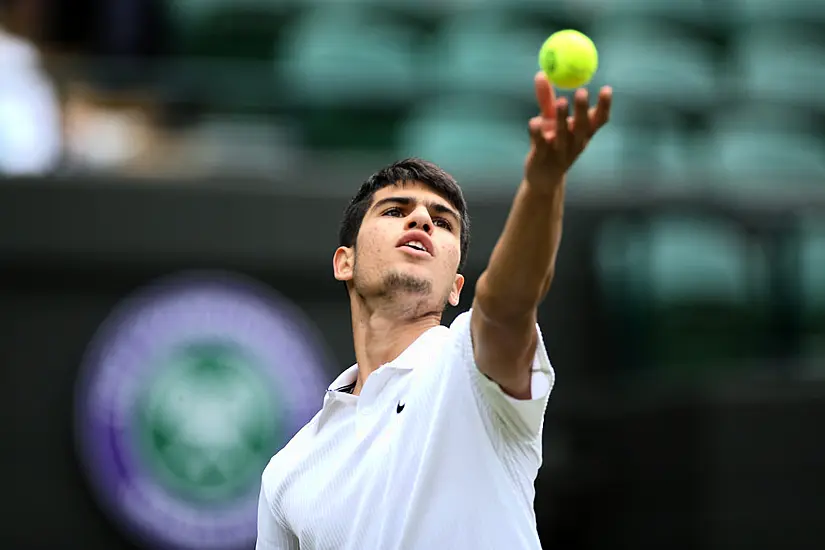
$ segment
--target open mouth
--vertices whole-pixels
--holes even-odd
[[[403,246],[416,250],[423,252],[428,252],[426,247],[421,243],[418,241],[412,241],[403,245]]]
[[[410,251],[414,251],[417,254],[425,254],[429,256],[434,256],[434,249],[432,241],[424,231],[413,230],[404,234],[397,244],[397,248],[406,248]]]

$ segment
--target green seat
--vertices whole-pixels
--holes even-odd
[[[714,71],[713,55],[707,44],[659,23],[652,22],[619,24],[602,18],[594,27],[592,37],[600,52],[600,65],[595,77],[593,87],[605,84],[612,85],[617,97],[625,97],[652,105],[695,110],[701,110],[717,99],[716,81]]]
[[[395,105],[417,95],[420,80],[415,71],[412,54],[415,36],[410,29],[372,16],[367,12],[335,6],[310,10],[298,21],[285,31],[285,52],[278,71],[279,81],[290,93],[293,101],[303,104],[331,106],[355,104],[373,106],[377,103]]]
[[[707,4],[701,0],[683,0],[676,2],[641,0],[589,0],[587,6],[601,17],[610,18],[620,18],[629,20],[643,18],[659,19],[665,21],[674,21],[703,24],[712,21],[712,12],[707,8]]]
[[[825,224],[820,220],[810,219],[803,222],[801,246],[799,287],[802,295],[802,319],[806,352],[820,361],[825,354]]]
[[[179,53],[185,56],[271,60],[283,14],[283,9],[279,3],[265,0],[241,0],[231,2],[227,0],[174,0],[170,5],[170,11],[179,39]]]
[[[656,133],[643,128],[612,123],[603,128],[594,138],[587,148],[571,169],[570,174],[571,189],[573,192],[594,190],[606,186],[616,186],[625,185],[640,178],[655,178],[657,173],[655,144]]]
[[[825,4],[820,0],[790,0],[779,2],[772,0],[731,0],[732,16],[738,21],[744,23],[762,23],[775,24],[779,22],[810,22],[814,21],[825,22]]]
[[[651,245],[652,293],[655,301],[664,304],[695,301],[705,299],[728,303],[745,303],[749,298],[747,281],[749,273],[747,265],[747,249],[743,234],[721,222],[674,217],[660,219],[652,226]]]
[[[657,181],[659,187],[682,188],[706,188],[712,175],[708,162],[707,142],[703,135],[696,135],[682,131],[673,131],[662,134],[656,147],[660,168],[660,176]]]
[[[796,105],[801,107],[825,109],[825,96],[822,92],[825,87],[825,47],[816,44],[821,40],[819,36],[807,35],[792,27],[759,29],[738,34],[732,47],[732,68],[729,85],[733,92],[758,100],[780,102],[781,106]]]
[[[184,33],[188,30],[201,26],[205,20],[209,18],[216,10],[224,9],[234,4],[229,0],[169,0],[167,3],[167,9],[174,27],[179,32]]]
[[[473,187],[474,191],[486,189],[511,193],[522,176],[524,160],[530,144],[525,119],[506,108],[498,107],[493,99],[460,97],[427,103],[414,110],[407,122],[401,129],[399,139],[401,156],[411,155],[426,158],[441,165],[464,184]]]
[[[207,110],[235,112],[269,110],[276,108],[279,99],[271,68],[283,12],[278,2],[243,0],[236,2],[225,0],[174,0],[169,7],[175,29],[177,58],[170,63],[166,81],[181,94],[204,106]]]
[[[819,131],[818,123],[808,109],[791,107],[775,101],[743,101],[738,99],[734,105],[721,105],[714,111],[710,113],[709,122],[711,131],[733,132],[770,133],[774,132],[800,134],[815,136]]]
[[[535,104],[533,78],[538,69],[538,52],[547,35],[540,29],[532,29],[510,23],[505,19],[493,13],[471,13],[457,15],[444,23],[432,50],[422,60],[420,74],[425,75],[432,70],[435,86],[441,91],[449,93],[484,93],[513,98]]]
[[[643,343],[644,366],[678,378],[717,372],[720,367],[733,366],[759,356],[762,351],[757,344],[766,329],[766,295],[767,269],[764,256],[752,243],[748,242],[743,231],[720,220],[670,216],[657,218],[648,225],[633,225],[628,221],[605,226],[597,256],[605,291],[619,331],[622,323],[633,322],[634,333],[627,335]]]
[[[396,149],[397,128],[404,115],[404,109],[378,102],[374,106],[356,105],[327,105],[319,104],[290,109],[290,114],[300,122],[302,146],[310,150],[355,156],[368,153],[371,157],[385,158],[392,155]]]
[[[447,2],[457,7],[454,11],[459,13],[471,11],[486,12],[495,16],[499,16],[526,21],[539,22],[543,25],[549,24],[545,29],[547,36],[555,30],[566,28],[576,28],[581,30],[582,26],[590,19],[592,10],[588,7],[572,2],[548,2],[544,0],[473,0],[469,2],[465,0],[447,0]]]
[[[708,151],[712,153],[711,161],[713,172],[720,182],[734,190],[740,190],[748,193],[763,190],[767,192],[792,192],[819,184],[825,176],[825,142],[800,132],[763,130],[759,132],[742,129],[727,129],[714,132],[708,139]]]
[[[825,312],[825,225],[821,221],[811,220],[804,226],[802,248],[802,277],[801,286],[805,295],[805,305],[809,312],[817,311],[821,313]]]
[[[719,221],[671,218],[662,220],[653,226],[651,245],[651,289],[654,301],[653,322],[655,359],[682,372],[686,369],[713,374],[720,369],[760,358],[761,352],[758,343],[766,332],[767,267],[765,258],[757,247],[747,242],[743,231]]]
[[[675,119],[669,116],[667,111],[645,109],[644,104],[620,97],[614,104],[616,108],[611,113],[611,123],[600,130],[571,170],[571,181],[582,187],[598,182],[614,185],[642,184],[673,185],[680,183],[701,181],[700,163],[696,163],[692,154],[692,144],[679,130]]]
[[[334,5],[338,8],[343,8],[351,10],[361,10],[378,11],[416,16],[420,16],[426,18],[439,17],[450,13],[461,6],[463,0],[336,0]],[[329,0],[292,0],[306,6],[325,8],[330,6]]]
[[[709,116],[710,133],[704,140],[705,161],[710,165],[710,174],[719,183],[735,191],[748,192],[762,190],[769,192],[798,190],[807,188],[824,174],[825,164],[823,160],[823,148],[825,144],[816,136],[819,130],[815,119],[808,110],[802,108],[796,109],[784,106],[780,108],[773,102],[746,101],[732,106],[721,106]]]

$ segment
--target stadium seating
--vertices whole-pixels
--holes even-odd
[[[806,23],[825,23],[825,4],[819,0],[790,0],[779,2],[768,0],[730,0],[732,11],[732,17],[737,21],[748,23],[772,23],[783,22]]]
[[[800,250],[800,274],[799,287],[802,292],[803,329],[806,337],[806,352],[813,357],[815,353],[825,353],[825,224],[820,220],[809,218],[802,225],[802,236]]]
[[[600,50],[600,68],[589,89],[610,83],[616,94],[615,109],[626,103],[642,115],[625,122],[617,116],[582,159],[574,175],[583,180],[605,173],[632,172],[646,168],[666,185],[678,180],[702,181],[704,177],[732,175],[735,186],[769,165],[784,162],[795,178],[820,175],[821,128],[771,124],[770,132],[748,132],[715,121],[735,100],[757,105],[736,121],[777,119],[790,107],[825,110],[825,74],[823,34],[810,24],[823,20],[824,4],[816,0],[731,0],[724,8],[701,1],[587,0],[549,4],[535,0],[447,0],[440,2],[357,0],[176,0],[170,3],[183,55],[202,59],[175,67],[176,79],[188,81],[193,95],[213,109],[242,111],[286,108],[303,120],[308,136],[325,133],[324,119],[364,120],[363,131],[378,133],[355,142],[378,144],[412,140],[409,136],[438,125],[429,118],[400,130],[400,117],[414,104],[462,94],[486,97],[494,113],[500,100],[521,102],[526,110],[508,110],[521,126],[533,103],[532,76],[537,69],[537,48],[556,25],[574,25],[591,35]],[[722,20],[729,26],[724,33],[706,31]],[[491,127],[489,120],[472,123],[466,134],[478,126]]]
[[[762,101],[780,101],[784,105],[794,105],[825,110],[825,66],[822,61],[825,56],[825,45],[821,31],[813,32],[791,26],[767,25],[749,28],[735,34],[732,41],[729,64],[731,68],[727,82],[730,94]]]
[[[285,31],[284,53],[278,67],[279,83],[289,90],[294,101],[325,106],[347,104],[368,105],[377,101],[392,104],[413,97],[420,82],[414,70],[413,49],[414,41],[410,30],[401,25],[372,16],[369,12],[352,10],[337,6],[309,10],[297,21]]]
[[[584,5],[600,17],[611,18],[619,16],[628,19],[641,19],[654,18],[662,21],[675,22],[698,23],[703,24],[711,22],[711,11],[706,3],[701,0],[684,0],[677,2],[672,2],[661,0],[585,0]]]
[[[441,164],[475,193],[483,183],[502,189],[512,189],[521,176],[525,156],[529,146],[529,138],[525,121],[505,107],[497,108],[487,100],[458,96],[425,103],[415,108],[407,122],[400,130],[400,146],[401,155],[415,154]]]
[[[667,303],[707,298],[724,302],[744,302],[749,298],[746,284],[749,271],[746,261],[746,246],[742,236],[733,228],[716,221],[697,221],[692,218],[663,218],[654,224],[651,237],[652,275],[652,293],[656,301]]]
[[[720,184],[738,187],[747,186],[748,191],[756,191],[760,189],[785,191],[818,185],[825,176],[825,149],[820,141],[800,133],[782,132],[757,132],[732,130],[719,132],[710,137],[711,147],[708,149],[714,153],[714,160],[719,163],[713,167]]]
[[[678,109],[698,110],[710,104],[716,96],[716,77],[712,51],[708,45],[688,35],[657,21],[641,21],[624,24],[605,19],[600,19],[593,25],[592,36],[600,51],[600,67],[593,85],[610,84],[621,96],[655,105],[662,105]]]
[[[757,357],[760,351],[752,340],[765,329],[766,266],[764,257],[737,227],[720,220],[680,216],[662,216],[649,222],[618,221],[604,226],[597,261],[601,270],[604,289],[617,330],[623,330],[621,324],[632,323],[637,331],[634,337],[646,340],[649,353],[640,367],[664,369],[679,377],[687,376],[718,367],[717,361],[734,366],[749,357]]]
[[[624,176],[636,172],[650,168],[649,161],[627,151],[632,145],[644,142],[647,136],[640,130],[636,128],[616,125],[605,127],[578,160],[570,174],[571,184],[577,192],[584,189],[599,188],[604,185],[620,185],[624,180]]]
[[[818,135],[817,123],[806,110],[795,110],[782,105],[782,101],[766,102],[750,102],[745,100],[740,104],[719,108],[710,121],[705,160],[719,185],[751,191],[760,189],[784,191],[811,188],[825,176],[825,142]]]
[[[223,0],[175,0],[169,4],[177,38],[179,52],[186,56],[266,60],[271,59],[278,34],[283,22],[284,11],[279,2],[256,0],[242,0],[230,2]]]
[[[533,78],[538,68],[538,50],[546,37],[541,29],[520,26],[500,16],[499,12],[471,12],[458,14],[444,22],[429,54],[423,59],[420,74],[425,74],[429,70],[435,74],[435,86],[441,92],[448,93],[479,92],[520,99],[526,102],[534,102]]]
[[[256,0],[175,0],[169,3],[175,41],[175,58],[169,63],[167,80],[191,101],[203,106],[206,110],[227,113],[271,111],[278,105],[279,96],[271,70],[271,65],[283,20],[284,12],[279,2]]]

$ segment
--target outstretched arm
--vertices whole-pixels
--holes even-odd
[[[556,258],[561,240],[566,173],[594,135],[608,120],[612,91],[608,88],[601,89],[596,107],[589,108],[587,89],[578,89],[575,94],[573,115],[569,116],[569,106],[566,98],[556,98],[551,85],[542,73],[534,78],[540,114],[529,121],[531,145],[525,164],[525,175],[519,187],[503,231],[494,249],[486,269],[478,281],[474,298],[471,330],[475,360],[481,372],[496,382],[507,394],[519,399],[530,399],[531,366],[537,343],[536,327],[538,306],[548,291],[553,278]]]

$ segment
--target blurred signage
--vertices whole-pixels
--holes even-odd
[[[323,345],[299,308],[253,281],[233,275],[187,274],[160,281],[124,301],[104,323],[89,347],[76,394],[76,434],[81,462],[104,511],[149,548],[204,549],[227,550],[254,546],[260,476],[268,461],[321,407],[328,373]]]

